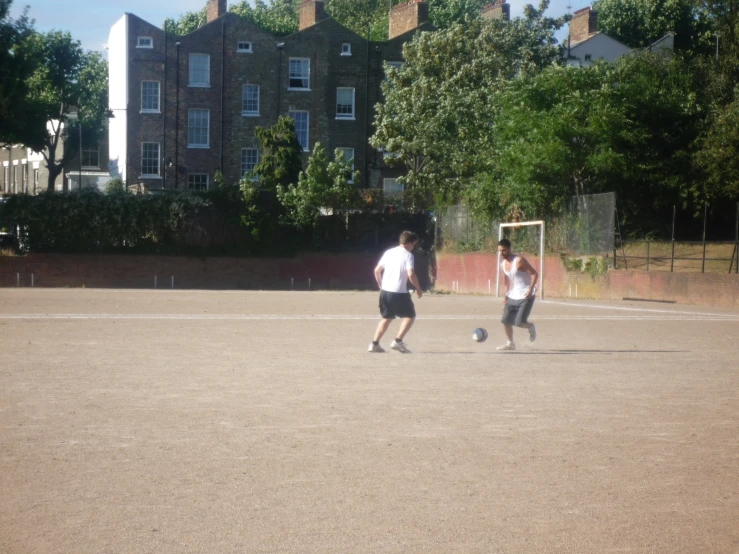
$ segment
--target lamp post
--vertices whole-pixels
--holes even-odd
[[[66,115],[69,121],[78,121],[79,133],[79,141],[78,162],[79,160],[78,169],[78,187],[81,191],[82,185],[82,126],[81,119],[79,116],[79,112],[72,112]]]

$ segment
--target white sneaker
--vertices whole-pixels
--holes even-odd
[[[405,354],[407,354],[411,353],[411,352],[403,342],[393,341],[391,348]]]
[[[383,353],[386,351],[378,344],[374,344],[374,342],[371,342],[369,346],[368,352],[373,353]]]
[[[529,328],[529,332],[530,342],[535,342],[537,335],[535,324],[531,323]]]
[[[496,350],[501,351],[515,351],[516,349],[515,344],[511,342],[507,342],[507,343],[496,348]]]

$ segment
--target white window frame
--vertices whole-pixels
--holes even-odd
[[[22,162],[22,192],[24,193],[28,193],[28,167],[27,162]]]
[[[240,53],[253,53],[253,45],[251,41],[238,41],[237,44],[237,52]]]
[[[392,196],[398,194],[402,194],[404,191],[404,184],[397,182],[397,178],[383,178],[383,194],[387,196]],[[400,190],[388,191],[388,186],[390,182],[394,182],[395,188],[400,187]]]
[[[351,43],[344,42],[343,44],[342,42],[341,56],[350,56],[352,55],[351,48]]]
[[[141,106],[140,113],[153,113],[157,114],[161,113],[161,84],[159,81],[141,80]],[[156,84],[156,94],[157,92],[156,100],[157,108],[144,108],[144,85],[147,83],[152,83]]]
[[[206,149],[210,148],[210,144],[209,140],[210,136],[210,110],[201,108],[190,108],[188,111],[188,124],[187,128],[188,132],[188,148],[195,149]],[[207,116],[205,132],[205,138],[206,142],[203,143],[199,142],[192,142],[191,130],[195,133],[203,129],[194,127],[192,124],[194,120],[194,112],[198,112],[198,116],[204,112]]]
[[[13,187],[13,193],[16,194],[18,193],[18,170],[19,166],[18,165],[14,160],[13,165],[12,177]]]
[[[188,87],[201,88],[210,88],[210,54],[190,53],[188,60],[188,73],[189,77],[188,82]],[[207,61],[205,71],[206,79],[203,81],[194,81],[193,73],[196,69],[193,65],[193,59],[204,59]],[[201,71],[199,68],[197,71]]]
[[[290,58],[289,63],[288,90],[295,91],[310,91],[311,66],[311,62],[310,58]],[[293,73],[293,62],[307,63],[307,74],[303,72],[301,73]],[[305,81],[308,86],[300,87],[292,86],[291,82],[293,79],[298,80]]]
[[[10,173],[9,164],[5,161],[3,174],[4,176],[3,182],[4,190],[7,193],[11,192],[10,191]]]
[[[161,179],[161,144],[158,142],[142,142],[141,151],[141,178],[154,179]],[[156,151],[157,155],[156,160],[156,173],[144,173],[144,160],[145,162],[144,154],[145,146],[153,144],[157,146]]]
[[[98,145],[97,147],[91,148],[92,147],[82,148],[80,154],[80,161],[82,169],[100,169],[100,148]],[[86,152],[91,152],[94,151],[97,153],[97,159],[98,161],[97,165],[85,165],[83,162],[83,154]]]
[[[355,104],[355,88],[351,87],[337,87],[336,92],[336,120],[356,120],[355,113],[356,115]],[[340,91],[351,91],[351,113],[339,113],[339,97]]]
[[[252,117],[260,115],[260,85],[254,84],[246,84],[242,86],[242,116],[250,116]],[[246,92],[248,87],[256,87],[256,110],[250,110],[246,109],[246,101],[247,103]]]
[[[153,38],[149,36],[138,36],[137,39],[137,43],[136,48],[147,49],[153,49]],[[147,41],[148,39],[148,44],[142,44],[142,42]]]
[[[253,171],[253,167],[251,170],[246,169],[246,161],[245,157],[247,152],[251,152],[255,153],[255,157],[254,168],[259,162],[259,148],[250,147],[248,148],[241,148],[241,178],[243,178],[248,172]],[[251,180],[257,180],[257,177],[252,177]]]
[[[34,173],[33,175],[34,187],[34,194],[36,194],[38,189],[40,173],[40,171],[37,167],[33,169]]]
[[[310,152],[310,112],[306,110],[291,110],[288,114],[294,121],[296,124],[296,134],[298,134],[298,139],[300,143],[300,136],[298,133],[297,125],[297,121],[294,114],[305,114],[306,118],[305,128],[305,145],[301,144],[304,152]]]
[[[196,190],[200,191],[202,190],[209,191],[209,174],[203,173],[188,173],[188,178],[187,184],[188,190]],[[191,188],[190,178],[196,176],[201,177],[205,176],[205,189],[195,188]]]

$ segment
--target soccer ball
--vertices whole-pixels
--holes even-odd
[[[473,340],[479,343],[485,342],[487,340],[488,336],[488,332],[483,328],[476,328],[473,332],[472,336]]]

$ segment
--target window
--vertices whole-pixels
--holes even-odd
[[[344,163],[350,164],[351,168],[351,172],[348,178],[347,183],[354,183],[354,171],[355,167],[354,158],[354,149],[346,147],[341,147],[339,148],[343,153],[343,159]]]
[[[142,156],[141,177],[160,177],[160,144],[153,142],[144,142],[142,145]]]
[[[240,41],[237,44],[237,52],[242,53],[251,53],[253,52],[252,47],[252,42]]]
[[[289,89],[306,90],[310,90],[310,59],[306,58],[291,58],[289,61]]]
[[[209,110],[205,109],[188,109],[188,148],[209,148]]]
[[[289,116],[295,121],[295,128],[298,140],[304,151],[309,151],[309,130],[308,126],[309,120],[309,111],[290,111]]]
[[[209,187],[209,176],[206,174],[188,174],[188,189],[193,190],[203,191],[207,191]]]
[[[383,190],[384,194],[388,195],[392,195],[402,193],[404,190],[404,184],[398,183],[396,178],[384,178],[383,181]]]
[[[141,113],[160,113],[160,83],[157,81],[142,81],[141,94]]]
[[[83,168],[90,168],[99,169],[99,148],[98,147],[94,148],[83,148],[81,152],[81,164]]]
[[[28,193],[28,170],[27,172],[28,167],[27,164],[23,164],[22,169],[22,192],[24,193]]]
[[[10,176],[9,170],[10,172],[9,166],[6,165],[4,168],[4,189],[6,193],[10,193],[10,181],[9,174]]]
[[[33,190],[34,194],[36,194],[38,189],[39,181],[39,169],[34,169],[33,178]]]
[[[337,91],[336,118],[339,119],[355,119],[354,110],[355,88],[347,88],[339,87]]]
[[[206,54],[190,54],[189,59],[189,86],[194,87],[210,87],[210,57]]]
[[[241,150],[241,174],[242,178],[253,171],[259,160],[259,154],[258,149],[254,148],[245,148]]]
[[[18,193],[18,165],[13,165],[13,193]]]
[[[341,55],[344,56],[351,56],[351,44],[349,43],[342,43]]]
[[[259,115],[260,105],[260,89],[259,85],[253,85],[249,84],[242,87],[242,115],[257,116]]]
[[[137,48],[146,48],[150,49],[153,48],[153,40],[151,37],[139,36],[137,40]]]
[[[592,57],[591,58],[591,54],[586,54],[584,57],[585,61],[591,61]]]

